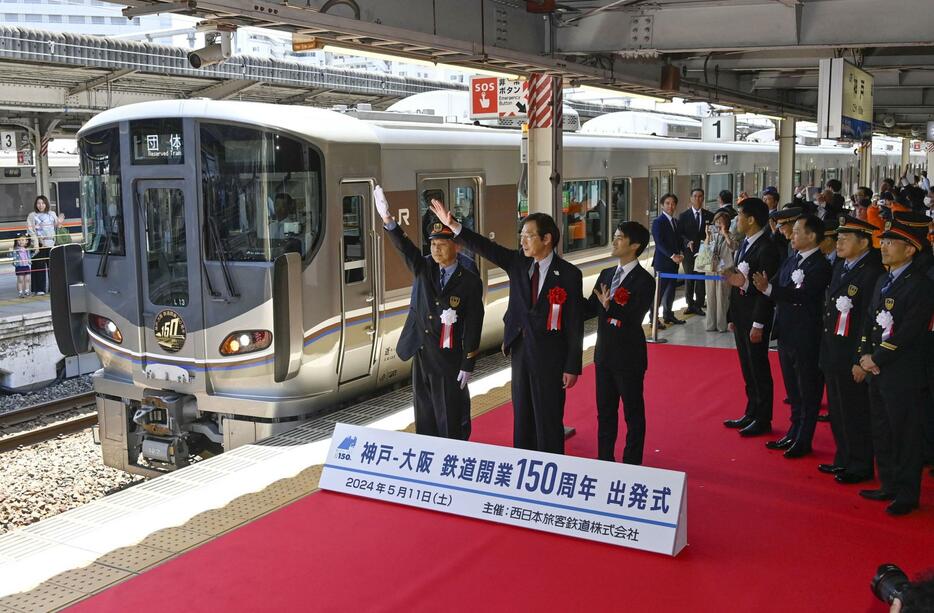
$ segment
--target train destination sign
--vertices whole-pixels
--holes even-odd
[[[338,423],[335,428],[319,487],[324,489],[458,515],[674,556],[686,545],[686,473],[400,432]]]
[[[470,119],[495,119],[507,117],[521,117],[527,115],[528,103],[528,81],[498,77],[472,76],[470,80],[470,98],[471,102]]]

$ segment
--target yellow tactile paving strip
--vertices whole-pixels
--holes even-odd
[[[201,513],[182,526],[165,529],[154,533],[136,545],[112,551],[86,567],[67,571],[52,578],[32,590],[0,599],[0,613],[41,613],[60,610],[139,574],[223,534],[272,512],[291,502],[316,491],[323,466],[319,465],[307,468],[294,477],[277,481],[260,491],[239,497],[223,507]],[[472,417],[478,417],[511,400],[509,383],[471,399]],[[583,365],[589,365],[593,359],[593,347],[583,352]],[[413,422],[403,431],[414,432]]]

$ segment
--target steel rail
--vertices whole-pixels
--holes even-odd
[[[89,392],[81,394],[65,397],[0,414],[0,429],[30,421],[46,416],[95,404],[95,392]]]

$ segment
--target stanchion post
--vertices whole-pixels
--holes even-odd
[[[658,330],[657,328],[658,316],[657,316],[660,298],[659,294],[660,282],[659,272],[655,271],[655,290],[653,302],[653,309],[651,313],[652,333],[652,338],[647,340],[647,342],[659,344],[667,342],[667,339],[658,339]]]

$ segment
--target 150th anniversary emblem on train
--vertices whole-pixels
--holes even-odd
[[[171,310],[164,310],[155,317],[154,332],[155,338],[160,346],[167,351],[172,352],[178,352],[184,345],[186,338],[186,329],[183,320],[179,314]]]

